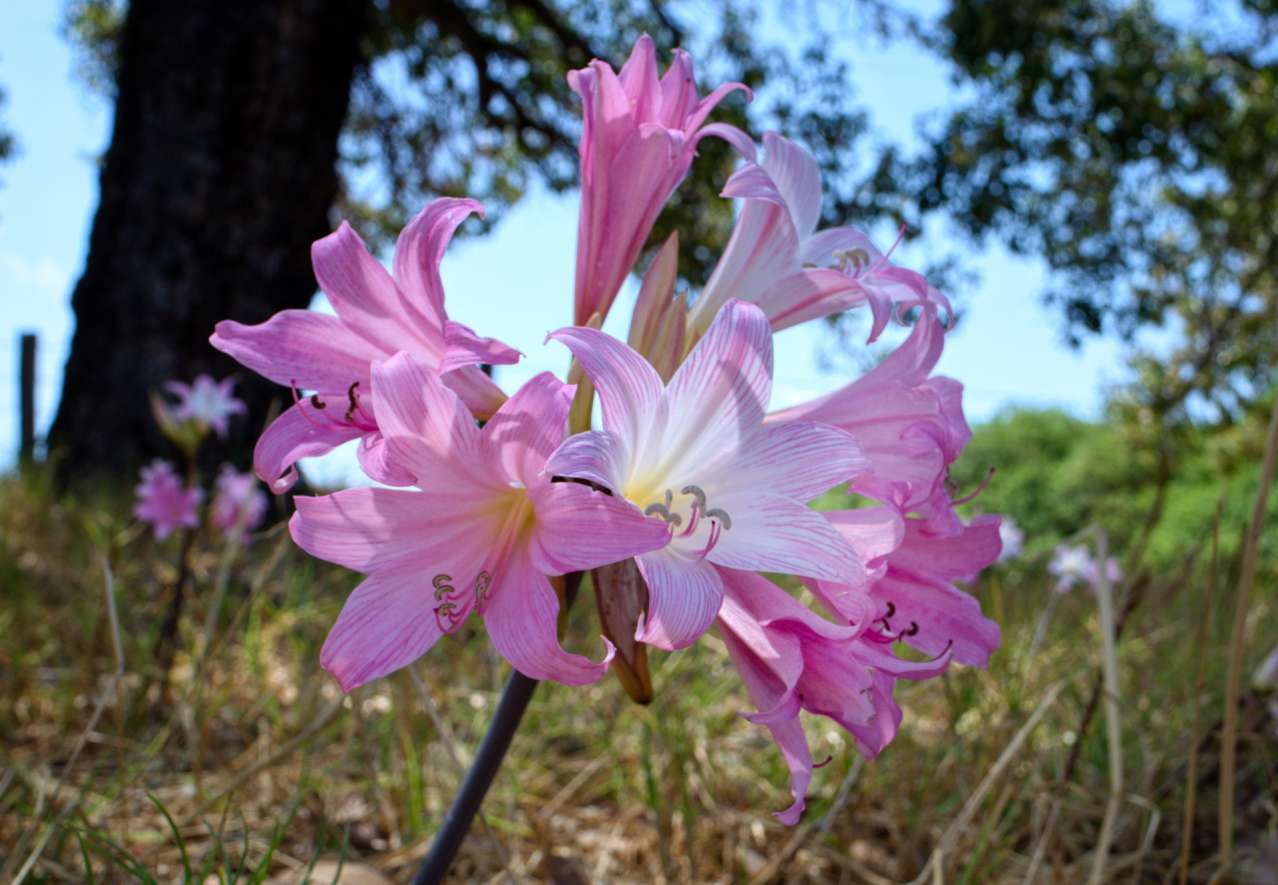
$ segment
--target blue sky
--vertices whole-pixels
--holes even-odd
[[[71,50],[57,32],[62,0],[6,4],[0,15],[0,82],[8,96],[0,117],[19,139],[19,155],[0,168],[0,453],[0,466],[11,464],[17,447],[17,337],[21,331],[37,331],[40,341],[37,419],[42,432],[53,417],[73,322],[69,304],[70,291],[83,266],[97,194],[96,160],[110,137],[110,108],[73,79]],[[967,310],[962,323],[949,338],[939,369],[965,383],[968,417],[979,422],[1012,405],[1060,406],[1085,418],[1098,415],[1105,387],[1124,377],[1119,343],[1100,339],[1075,352],[1062,344],[1058,317],[1039,302],[1045,274],[1039,262],[1017,260],[994,248],[973,261],[982,278],[970,291],[957,293]],[[534,193],[510,213],[489,237],[455,243],[442,266],[450,314],[480,332],[507,341],[527,354],[520,366],[500,369],[498,380],[509,389],[544,368],[561,372],[568,362],[561,347],[541,344],[545,333],[565,322],[570,314],[576,226],[576,196]],[[869,106],[876,129],[884,139],[910,140],[918,117],[940,107],[955,95],[942,66],[916,49],[850,36],[834,48],[852,61],[855,94]],[[775,405],[787,405],[847,383],[848,373],[823,371],[817,354],[829,345],[828,333],[816,323],[778,334]],[[899,254],[906,266],[924,265],[928,248],[945,250],[956,244],[939,223]],[[609,320],[608,328],[623,335],[636,286],[631,281]]]

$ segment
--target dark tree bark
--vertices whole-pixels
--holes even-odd
[[[100,197],[86,265],[72,298],[76,324],[59,410],[48,439],[67,474],[130,471],[148,457],[168,451],[151,418],[147,395],[169,378],[188,380],[202,370],[224,377],[237,366],[207,344],[215,323],[225,317],[256,324],[281,308],[305,307],[316,289],[309,261],[309,244],[330,230],[328,214],[338,191],[337,142],[345,118],[366,21],[366,3],[357,0],[131,0],[121,43],[113,137],[100,176]],[[234,421],[232,443],[246,453],[279,389],[239,371],[239,391],[250,407],[249,418]]]

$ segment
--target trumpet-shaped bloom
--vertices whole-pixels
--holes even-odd
[[[821,181],[816,160],[800,146],[772,132],[764,134],[764,158],[758,162],[753,143],[745,152],[748,162],[729,179],[721,195],[744,201],[729,241],[706,286],[690,309],[689,323],[694,335],[704,332],[726,299],[733,298],[759,304],[777,330],[867,303],[874,315],[870,341],[875,339],[889,320],[894,304],[943,299],[918,273],[894,265],[863,232],[845,226],[817,231],[822,202]]]
[[[643,34],[619,74],[604,61],[594,60],[585,68],[570,72],[567,80],[583,101],[583,127],[579,147],[581,190],[576,269],[574,323],[584,326],[595,312],[605,317],[620,287],[636,261],[662,207],[689,170],[699,141],[709,134],[724,138],[745,151],[753,147],[743,132],[725,124],[704,125],[709,114],[731,91],[747,88],[738,83],[723,84],[702,99],[697,92],[690,56],[678,49],[664,76],[658,76],[654,43]]]
[[[193,420],[216,432],[219,437],[225,437],[229,419],[234,414],[243,414],[246,410],[245,404],[233,395],[234,380],[228,377],[218,382],[207,374],[199,374],[190,385],[176,380],[165,383],[165,388],[179,398],[170,413],[172,418],[178,420]]]
[[[905,512],[916,511],[930,516],[933,528],[959,532],[960,526],[944,486],[948,468],[972,437],[961,407],[962,386],[950,378],[930,376],[944,348],[944,332],[934,303],[925,303],[907,339],[870,372],[838,391],[768,416],[767,422],[783,425],[795,421],[818,421],[838,427],[850,433],[864,449],[870,468],[852,483],[853,490]]]
[[[872,759],[894,738],[903,714],[891,696],[896,679],[925,679],[941,673],[949,664],[949,651],[930,661],[912,662],[897,658],[891,647],[896,638],[877,624],[837,625],[814,614],[769,580],[750,573],[725,569],[722,573],[726,596],[718,617],[719,631],[758,711],[747,718],[770,729],[791,772],[792,805],[776,816],[787,825],[799,821],[814,763],[799,717],[800,710],[828,717],[850,732],[861,752]]]
[[[978,600],[955,585],[955,581],[967,581],[996,560],[1000,551],[999,516],[978,516],[956,533],[932,531],[926,520],[910,517],[901,519],[897,530],[882,520],[884,509],[828,513],[828,517],[856,549],[863,549],[877,537],[885,540],[890,530],[900,539],[892,545],[878,541],[881,555],[868,561],[873,578],[856,586],[824,581],[807,582],[817,597],[836,614],[854,624],[874,623],[884,635],[900,640],[928,655],[952,654],[959,663],[984,667],[1001,640],[998,625],[982,615]]]
[[[258,480],[252,473],[241,473],[228,465],[224,465],[216,481],[216,489],[210,508],[210,522],[221,532],[239,537],[241,541],[247,541],[250,532],[258,526],[266,512],[269,501],[258,485]]]
[[[757,307],[735,301],[728,304],[666,386],[649,363],[624,344],[597,330],[573,326],[551,334],[570,348],[599,392],[604,429],[571,436],[550,460],[552,473],[592,481],[670,525],[670,544],[636,558],[650,595],[648,610],[635,638],[668,650],[687,646],[711,625],[724,595],[718,568],[787,573],[850,583],[859,579],[862,564],[842,535],[806,503],[866,467],[857,444],[844,432],[825,425],[798,422],[766,427],[762,423],[772,383],[772,340],[767,319]]]
[[[534,378],[498,409],[481,431],[459,398],[426,366],[403,352],[372,368],[372,386],[379,405],[379,422],[389,457],[423,480],[421,490],[370,488],[352,489],[321,497],[299,497],[290,528],[295,542],[311,554],[368,575],[350,596],[321,651],[321,662],[347,691],[410,663],[477,611],[499,653],[525,676],[581,685],[601,678],[612,655],[611,645],[602,664],[563,650],[555,634],[559,603],[548,577],[620,561],[665,543],[669,533],[661,521],[647,518],[625,502],[577,483],[551,481],[544,464],[564,435],[573,390],[546,372]]]
[[[360,462],[372,478],[393,485],[409,485],[414,477],[386,461],[374,400],[369,391],[371,364],[405,350],[439,373],[477,415],[488,416],[500,405],[504,395],[475,364],[515,362],[518,352],[447,319],[439,263],[455,230],[470,213],[483,213],[475,200],[445,198],[434,201],[403,229],[395,248],[393,277],[367,250],[359,236],[346,224],[313,245],[312,257],[316,278],[337,314],[333,316],[304,310],[284,310],[257,326],[247,326],[229,320],[218,323],[210,343],[261,375],[293,389],[296,402],[264,432],[255,449],[254,470],[277,494],[287,490],[296,480],[295,462],[302,457],[320,455],[349,440],[361,439]],[[297,397],[297,389],[315,391],[309,398]]]
[[[196,528],[199,524],[199,506],[203,499],[203,491],[197,487],[186,487],[174,471],[170,463],[161,459],[157,459],[141,470],[141,481],[136,489],[135,517],[151,525],[157,540],[164,540],[177,528]]]

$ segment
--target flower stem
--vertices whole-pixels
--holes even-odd
[[[507,682],[477,753],[433,843],[412,881],[414,885],[442,882],[458,852],[502,762],[538,682],[516,670]],[[567,612],[573,604],[583,577],[582,573],[574,572],[564,576],[563,611]]]
[[[514,670],[507,682],[487,731],[471,766],[426,857],[419,868],[413,880],[414,885],[440,882],[451,865],[495,776],[538,682]]]

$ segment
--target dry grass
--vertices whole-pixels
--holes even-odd
[[[0,735],[0,861],[9,877],[29,863],[29,881],[301,881],[311,868],[319,882],[371,869],[400,882],[425,851],[494,706],[505,671],[477,630],[444,641],[417,666],[343,698],[317,664],[318,648],[354,579],[296,553],[278,525],[264,532],[225,569],[224,600],[206,656],[201,654],[224,552],[216,540],[200,537],[169,699],[148,664],[177,550],[130,527],[120,499],[58,500],[36,476],[0,482]],[[1083,882],[1094,867],[1112,781],[1104,714],[1078,733],[1102,659],[1096,599],[1080,591],[1062,600],[1031,663],[1021,660],[1047,598],[1045,579],[1028,565],[992,574],[973,590],[1005,626],[1004,646],[989,671],[957,669],[941,680],[902,687],[907,719],[900,738],[878,761],[862,764],[837,726],[811,719],[815,755],[834,758],[816,774],[804,824],[785,828],[768,813],[788,804],[785,769],[765,730],[741,720],[744,692],[718,640],[654,660],[655,703],[636,708],[612,680],[586,689],[542,685],[454,871],[457,881],[656,882],[931,882]],[[1199,682],[1196,632],[1203,621],[1205,562],[1184,575],[1149,581],[1118,642],[1124,780],[1104,865],[1106,881],[1168,882],[1178,870],[1195,706],[1201,707],[1189,880],[1206,881],[1218,872],[1218,789],[1226,636],[1235,582],[1219,576]],[[1278,744],[1267,698],[1245,690],[1239,702],[1235,881],[1259,880],[1278,828]],[[1262,563],[1251,609],[1250,662],[1278,642],[1272,563]],[[116,682],[104,560],[114,575],[125,674]],[[591,605],[577,605],[570,636],[590,636]]]

